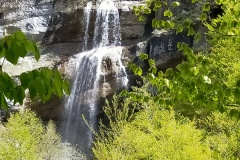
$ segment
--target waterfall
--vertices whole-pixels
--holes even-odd
[[[96,19],[94,32],[93,45],[93,49],[89,51],[85,51],[77,55],[74,59],[70,60],[70,64],[75,64],[75,78],[71,90],[71,95],[65,99],[64,108],[63,119],[60,125],[61,134],[64,142],[67,142],[76,145],[86,154],[88,159],[92,159],[91,151],[94,139],[94,135],[93,130],[97,132],[97,123],[99,119],[98,115],[100,95],[104,92],[101,88],[105,79],[104,74],[109,67],[107,62],[111,59],[111,68],[116,68],[115,79],[114,85],[127,86],[128,81],[126,71],[121,61],[122,49],[120,46],[121,42],[120,26],[118,9],[114,5],[113,1],[109,0],[108,1],[104,1],[97,5]],[[92,14],[91,9],[92,4],[90,1],[84,9],[85,27],[85,35],[84,40],[85,46],[82,50],[86,50],[89,48],[87,47],[89,38],[88,34],[89,30],[90,15]],[[102,65],[104,61],[107,65]],[[123,77],[125,78],[118,78]]]

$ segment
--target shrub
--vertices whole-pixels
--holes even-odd
[[[127,123],[117,130],[111,132],[107,131],[104,137],[98,137],[98,140],[95,145],[94,152],[97,159],[166,159],[177,159],[181,160],[186,159],[211,159],[211,151],[209,147],[201,141],[203,138],[202,131],[195,128],[194,123],[185,118],[175,119],[174,111],[165,110],[161,110],[156,106],[154,106],[154,103],[149,102],[147,109],[141,111],[135,114],[135,118],[131,122]],[[118,114],[125,114],[119,112]]]
[[[225,113],[215,112],[214,112],[207,118],[199,121],[199,122],[200,127],[206,130],[206,141],[210,147],[214,152],[214,158],[219,159],[240,159],[240,121],[234,118],[230,117]]]
[[[61,142],[60,136],[56,133],[54,124],[51,121],[46,128],[42,125],[41,120],[37,118],[36,114],[30,110],[26,110],[26,111],[14,114],[13,113],[6,124],[6,127],[0,130],[0,159],[12,160],[21,159],[29,160],[48,159],[52,159],[57,152],[57,150],[60,146]]]

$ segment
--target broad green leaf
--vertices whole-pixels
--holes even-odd
[[[3,109],[8,110],[9,109],[4,95],[1,93],[0,94],[0,106],[1,104],[0,109]]]
[[[194,30],[191,26],[190,28],[189,26],[187,35],[189,36],[194,35]]]
[[[3,42],[0,38],[0,58],[4,56],[5,55],[4,52],[5,54],[4,49]]]
[[[37,61],[39,60],[40,56],[39,50],[35,42],[28,40],[27,40],[23,41],[23,42],[27,51],[32,53]]]
[[[210,3],[208,2],[204,4],[202,8],[202,10],[206,12],[210,11]]]
[[[13,53],[19,57],[25,57],[27,54],[27,52],[23,44],[19,42],[16,42],[12,48],[12,51],[15,52]]]
[[[174,70],[172,68],[168,68],[165,73],[167,76],[173,76],[174,74]]]
[[[145,14],[150,14],[151,13],[151,9],[149,8],[145,8],[144,11]]]
[[[25,97],[25,92],[24,91],[26,90],[22,89],[24,88],[19,86],[16,91],[15,103],[16,102],[18,102],[21,106],[23,103],[23,101]]]
[[[26,37],[24,33],[21,31],[20,30],[16,31],[13,35],[13,36],[15,39],[15,40],[19,42],[20,41],[22,41],[26,39]]]
[[[148,54],[142,53],[141,54],[140,52],[139,57],[141,60],[145,60],[148,59]]]
[[[189,65],[190,67],[189,62],[184,62],[180,64],[177,66],[177,68],[180,72],[184,74],[185,73],[189,71]]]
[[[30,98],[33,99],[37,96],[37,90],[36,92],[35,82],[34,81],[30,81],[28,85],[29,92],[30,94]]]
[[[46,79],[42,82],[44,83],[45,93],[45,101],[44,99],[45,102],[49,100],[51,98],[52,94],[52,86],[50,85],[50,81]]]
[[[195,67],[191,68],[190,70],[193,74],[194,76],[198,75],[199,71],[199,68]]]
[[[135,75],[142,76],[142,69],[139,67],[137,67],[134,73]]]
[[[21,86],[25,88],[29,87],[28,86],[29,81],[28,78],[28,73],[25,72],[21,74],[20,77]]]
[[[200,17],[201,21],[206,21],[207,20],[207,16],[206,13],[202,13]]]
[[[70,95],[70,90],[68,81],[64,80],[62,85],[63,91],[64,89],[65,94]]]
[[[192,20],[186,19],[183,24],[183,25],[185,28],[189,28],[192,22],[190,21]]]
[[[176,7],[180,6],[180,3],[176,1],[174,3],[173,1],[173,6]]]
[[[223,0],[215,0],[216,4],[219,5],[221,4]]]
[[[169,18],[172,17],[173,13],[168,9],[169,10],[164,11],[164,16],[169,17]]]
[[[62,85],[63,81],[61,76],[59,72],[56,70],[55,69],[55,73],[53,81],[53,86],[56,94],[60,97],[62,97],[63,94],[62,89]]]
[[[19,58],[18,54],[14,51],[13,52],[12,48],[9,50],[7,50],[5,57],[9,62],[15,65],[17,64]]]
[[[139,21],[142,22],[140,21],[145,21],[145,17],[142,15],[141,14],[138,18]]]
[[[183,32],[183,26],[182,25],[178,25],[176,29],[176,33],[180,33]]]
[[[155,66],[155,64],[154,60],[150,59],[149,58],[148,62],[150,66],[151,67]]]
[[[36,89],[37,92],[42,101],[45,102],[45,89],[44,84],[41,78],[39,77],[37,77],[35,81],[35,85]]]

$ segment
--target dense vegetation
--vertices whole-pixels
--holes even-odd
[[[46,125],[44,125],[34,112],[29,110],[24,110],[26,111],[13,114],[11,116],[3,129],[0,125],[0,160],[18,160],[22,159],[29,160],[57,160],[61,159],[68,160],[66,159],[77,160],[86,159],[75,147],[68,144],[61,144],[61,137],[56,133],[55,124],[51,121]]]
[[[240,116],[240,74],[239,70],[240,64],[240,0],[193,1],[189,5],[193,8],[199,9],[198,13],[188,15],[187,17],[180,13],[174,16],[174,12],[179,7],[186,7],[178,2],[167,3],[170,1],[147,0],[147,6],[141,6],[135,7],[135,12],[139,17],[140,21],[144,19],[144,14],[150,14],[151,10],[156,11],[162,10],[164,18],[160,19],[155,18],[152,23],[153,27],[160,29],[175,29],[176,33],[186,31],[189,36],[194,36],[196,41],[200,40],[202,35],[198,31],[203,31],[207,32],[203,35],[207,40],[207,48],[201,49],[197,54],[184,43],[179,42],[177,48],[185,54],[186,60],[173,69],[168,69],[164,72],[157,69],[153,60],[149,59],[147,54],[141,54],[140,58],[148,62],[150,67],[148,73],[144,74],[142,69],[134,64],[129,65],[135,74],[141,76],[143,83],[143,87],[133,87],[131,91],[124,91],[107,104],[104,109],[109,121],[108,125],[101,124],[100,133],[95,144],[94,152],[97,159],[209,159],[240,159],[240,124],[239,120]],[[223,14],[215,17],[210,17],[210,9],[218,5],[222,6]],[[202,30],[198,30],[193,26],[197,26],[202,26]]]
[[[0,109],[5,109],[5,110],[9,109],[9,102],[13,102],[13,104],[18,103],[22,105],[23,101],[26,96],[25,91],[28,90],[31,99],[40,98],[44,102],[48,101],[51,98],[52,94],[56,94],[57,96],[62,97],[64,93],[69,94],[69,90],[68,81],[64,80],[57,69],[43,68],[36,69],[31,71],[21,73],[18,77],[13,77],[7,73],[3,71],[2,67],[5,61],[6,60],[15,65],[17,64],[20,57],[24,57],[28,55],[28,53],[32,53],[37,61],[40,57],[39,50],[36,43],[26,38],[26,37],[21,31],[17,31],[10,35],[5,36],[4,38],[0,39],[0,57],[3,60],[0,66]]]

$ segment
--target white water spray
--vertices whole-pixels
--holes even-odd
[[[91,154],[91,150],[94,139],[94,135],[91,129],[95,130],[97,129],[98,115],[98,109],[101,92],[104,92],[100,89],[104,76],[104,66],[101,64],[107,59],[111,59],[111,64],[116,68],[115,79],[115,86],[127,86],[128,81],[126,72],[121,60],[122,53],[120,28],[118,9],[114,5],[113,1],[109,0],[107,1],[103,1],[97,8],[95,27],[94,31],[93,48],[91,51],[84,52],[76,56],[76,58],[71,62],[76,64],[75,78],[73,84],[71,91],[71,95],[65,100],[65,106],[64,121],[62,123],[62,131],[61,131],[63,139],[72,144],[78,144],[81,149],[87,154]],[[84,40],[85,46],[83,50],[88,49],[88,45],[89,35],[88,36],[92,4],[88,3],[84,10],[85,20],[85,35]],[[82,114],[88,123],[88,126],[82,118]],[[77,58],[77,64],[75,63]]]

